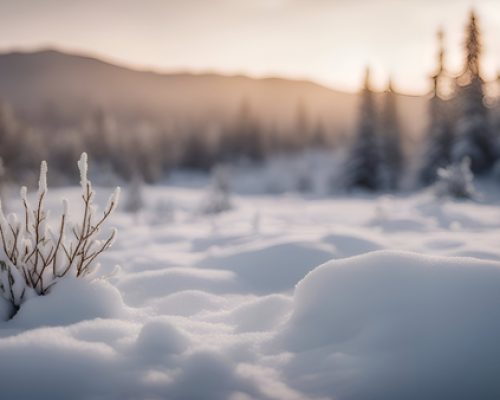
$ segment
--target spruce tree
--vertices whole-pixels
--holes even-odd
[[[477,20],[474,12],[472,11],[467,29],[466,42],[466,55],[464,71],[457,79],[458,85],[456,103],[458,115],[456,127],[456,139],[452,151],[453,162],[460,162],[464,157],[469,157],[471,161],[471,169],[475,172],[479,173],[487,171],[492,165],[495,160],[495,145],[487,108],[484,103],[483,81],[481,75],[480,60],[482,48],[480,34],[477,24]]]
[[[433,84],[432,96],[428,106],[429,120],[422,158],[422,162],[419,172],[419,181],[424,185],[432,184],[437,178],[438,170],[449,165],[451,161],[451,150],[453,143],[453,132],[450,121],[450,103],[441,97],[442,86],[442,82],[445,77],[445,60],[444,35],[442,31],[438,31],[439,48],[438,67],[436,73],[431,77]]]
[[[311,147],[318,149],[325,149],[330,145],[328,135],[323,122],[321,119],[318,119],[312,132],[311,143]]]
[[[112,153],[115,125],[113,118],[102,108],[98,108],[91,116],[90,125],[87,133],[85,146],[90,156],[97,162],[102,164],[108,162]]]
[[[222,155],[221,159],[225,161],[238,161],[242,159],[247,159],[253,161],[260,161],[264,159],[266,155],[266,151],[264,139],[264,133],[253,112],[250,103],[247,99],[243,99],[240,104],[235,120],[231,125],[222,139],[221,148]]]
[[[381,138],[381,157],[380,174],[381,184],[384,189],[390,190],[394,190],[398,189],[404,165],[401,131],[399,122],[396,97],[391,79],[384,94],[384,107],[382,113],[380,128]]]
[[[359,115],[358,130],[351,147],[350,154],[345,166],[344,176],[347,189],[358,188],[374,191],[380,189],[379,170],[379,145],[377,137],[376,124],[376,107],[374,95],[371,87],[370,76],[370,70],[367,68],[365,77],[364,86],[361,95],[361,105]]]
[[[500,154],[500,96],[500,71],[497,72],[496,85],[496,99],[493,106],[493,116],[492,121],[495,138],[495,147],[497,151],[496,155]],[[499,161],[495,164],[500,166]]]
[[[310,119],[309,112],[307,108],[306,103],[301,99],[299,99],[296,109],[295,116],[295,125],[292,130],[293,137],[290,138],[291,149],[294,151],[302,151],[311,144],[311,137]]]

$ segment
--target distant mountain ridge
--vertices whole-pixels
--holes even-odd
[[[247,102],[256,116],[261,120],[276,127],[292,125],[300,103],[305,107],[311,124],[320,123],[339,134],[348,134],[354,129],[358,107],[358,95],[333,90],[313,82],[272,77],[268,78],[252,78],[244,76],[229,76],[212,73],[196,74],[187,72],[165,73],[137,70],[103,61],[86,55],[70,54],[55,50],[48,49],[31,52],[11,52],[0,54],[0,98],[10,103],[15,110],[22,115],[35,118],[50,110],[65,114],[75,114],[100,108],[124,118],[139,118],[153,121],[159,124],[173,124],[188,120],[199,121],[229,121],[234,118],[242,102]],[[400,95],[398,99],[403,125],[410,135],[414,135],[421,131],[425,123],[426,100],[422,97]]]

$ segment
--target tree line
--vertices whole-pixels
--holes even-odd
[[[403,179],[412,174],[419,185],[431,185],[437,178],[439,169],[461,161],[467,158],[474,173],[483,174],[490,172],[500,156],[499,134],[500,124],[492,108],[487,105],[481,68],[482,45],[476,15],[472,12],[467,25],[463,69],[457,76],[446,70],[443,34],[439,34],[440,47],[436,71],[431,75],[432,91],[428,104],[428,124],[420,150],[412,149],[411,154],[405,151],[406,138],[400,122],[397,97],[393,83],[389,82],[379,105],[378,96],[373,89],[368,68],[361,93],[357,128],[350,137],[349,143],[337,132],[331,132],[321,121],[312,118],[305,102],[299,101],[289,126],[265,124],[253,110],[250,103],[243,98],[238,110],[232,119],[221,121],[216,118],[209,119],[174,121],[169,125],[157,126],[152,121],[131,116],[121,121],[102,108],[66,119],[50,113],[35,121],[20,121],[6,103],[0,103],[0,150],[6,177],[11,180],[25,180],[25,175],[35,172],[41,159],[48,160],[53,170],[52,175],[65,183],[74,161],[83,151],[87,152],[101,178],[108,176],[112,185],[116,179],[131,180],[139,175],[144,181],[152,183],[165,178],[172,169],[188,169],[209,170],[218,164],[242,162],[260,163],[278,154],[297,155],[308,149],[327,151],[341,147],[346,149],[341,182],[333,183],[349,189],[360,188],[375,191],[394,191],[400,189]],[[417,171],[412,171],[410,167],[417,160]]]
[[[438,170],[454,164],[461,164],[465,159],[474,174],[485,174],[492,171],[496,162],[500,159],[500,127],[494,111],[487,104],[481,66],[482,44],[476,14],[472,10],[466,29],[466,34],[463,70],[455,77],[447,71],[445,64],[445,51],[442,31],[438,33],[439,47],[437,71],[431,76],[432,90],[428,105],[428,126],[421,150],[417,151],[418,163],[415,178],[418,185],[425,186],[432,184],[438,179]],[[409,160],[404,151],[403,145],[404,135],[399,125],[393,87],[389,84],[384,94],[384,102],[381,112],[377,109],[370,80],[370,72],[367,68],[361,99],[357,132],[352,142],[344,168],[344,183],[347,188],[362,188],[368,190],[395,190],[400,188],[403,172],[408,172]]]
[[[73,178],[67,175],[79,153],[87,152],[96,170],[102,175],[108,175],[114,179],[129,180],[138,175],[147,182],[153,183],[164,178],[174,169],[188,169],[208,171],[218,164],[239,162],[260,163],[277,154],[297,154],[305,149],[318,148],[333,148],[336,138],[320,121],[313,118],[304,102],[299,101],[289,125],[281,126],[263,123],[248,101],[243,98],[236,114],[227,120],[213,119],[198,119],[174,121],[168,125],[159,125],[152,121],[131,116],[127,119],[119,119],[101,107],[92,112],[86,111],[70,118],[63,118],[59,115],[53,114],[29,120],[16,117],[13,109],[5,102],[0,102],[0,154],[6,169],[6,175],[12,180],[24,180],[26,174],[34,174],[41,160],[48,160],[53,170],[53,184],[58,178],[62,183]]]

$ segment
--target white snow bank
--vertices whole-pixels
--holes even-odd
[[[332,247],[328,245],[304,242],[292,242],[276,244],[255,249],[211,256],[199,262],[198,266],[229,270],[233,271],[242,285],[242,289],[255,293],[269,293],[290,290],[310,271],[318,265],[332,258],[334,254]]]
[[[30,300],[13,321],[0,322],[0,399],[114,399],[329,400],[499,399],[500,345],[499,263],[461,258],[437,258],[405,253],[379,252],[316,266],[334,257],[347,257],[380,249],[407,250],[442,256],[471,255],[477,258],[499,259],[500,211],[497,198],[490,204],[448,202],[426,206],[414,196],[389,199],[377,223],[372,223],[376,200],[368,196],[355,198],[238,197],[238,210],[211,220],[192,216],[203,192],[165,187],[147,188],[149,209],[161,196],[174,198],[179,217],[169,225],[135,224],[129,215],[116,214],[120,232],[117,245],[104,256],[101,275],[109,275],[114,264],[123,265],[106,282],[64,281],[50,295]],[[60,195],[76,200],[80,192],[66,189],[50,193],[58,206]],[[260,219],[258,230],[253,226],[257,210]],[[0,314],[9,310],[0,303]],[[414,228],[404,220],[416,220]]]
[[[5,321],[9,318],[11,314],[13,309],[11,305],[7,300],[2,297],[0,297],[0,321]]]
[[[386,246],[374,239],[363,237],[362,234],[356,233],[351,234],[333,233],[322,238],[323,242],[329,243],[335,246],[337,257],[341,258],[348,257],[382,249]]]
[[[500,366],[500,348],[498,342],[500,335],[500,264],[472,259],[430,257],[407,253],[382,251],[348,259],[328,262],[309,273],[298,285],[295,292],[293,314],[277,340],[284,350],[297,353],[286,368],[288,379],[304,390],[341,399],[467,399],[471,398],[492,399],[500,398],[500,382],[497,377]]]
[[[201,290],[209,292],[235,291],[235,278],[233,273],[229,271],[192,268],[186,267],[174,267],[161,270],[147,271],[134,274],[128,274],[120,280],[117,285],[124,295],[126,301],[136,304],[141,304],[145,301],[177,292],[183,290]]]
[[[156,361],[160,362],[172,355],[183,353],[188,348],[189,342],[186,336],[179,331],[172,323],[166,320],[156,319],[145,324],[140,332],[135,344],[135,350],[138,357],[143,358],[149,361]]]
[[[219,321],[227,323],[235,327],[235,332],[247,332],[270,331],[277,328],[280,324],[286,320],[291,310],[291,300],[289,296],[279,294],[257,297],[258,298],[247,302],[229,311],[214,315],[208,320],[215,321]]]
[[[189,335],[185,331],[191,324],[185,321],[161,317],[148,320],[141,326],[127,321],[96,319],[65,327],[49,327],[33,329],[5,338],[0,338],[0,365],[1,399],[52,399],[56,400],[119,399],[139,398],[162,399],[286,399],[282,396],[269,396],[264,393],[265,375],[257,376],[239,370],[240,362],[234,358],[244,356],[248,359],[253,342],[250,337],[240,343],[233,339],[229,351],[223,347],[227,335],[217,339],[222,334],[220,329],[209,335],[193,328]],[[284,383],[274,382],[284,393],[288,390]],[[190,340],[193,335],[198,336],[197,343]],[[217,327],[213,324],[208,327],[213,330]],[[207,347],[207,340],[213,343]],[[255,366],[257,372],[261,367]]]
[[[158,299],[152,304],[156,312],[161,315],[161,314],[185,316],[191,316],[203,311],[216,309],[224,305],[226,301],[223,297],[198,290],[183,290]]]
[[[190,400],[201,399],[205,400],[238,399],[247,399],[268,398],[259,393],[258,387],[254,383],[238,374],[230,360],[220,353],[202,351],[194,354],[183,362],[181,369],[181,373],[174,383],[167,388],[165,395],[166,398],[185,400]]]
[[[92,281],[74,278],[66,278],[53,287],[48,295],[33,297],[25,302],[12,321],[6,322],[10,326],[26,328],[45,326],[69,325],[80,321],[98,318],[117,318],[126,316],[127,310],[119,291],[107,281],[98,279]]]
[[[1,397],[7,399],[83,399],[101,395],[120,385],[119,373],[120,369],[119,359],[112,348],[102,343],[93,343],[76,340],[60,328],[34,330],[15,336],[0,340],[0,365]]]

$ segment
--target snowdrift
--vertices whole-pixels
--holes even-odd
[[[386,199],[382,207],[372,198],[303,199],[299,197],[238,197],[238,208],[215,218],[194,215],[202,193],[195,188],[145,187],[145,197],[151,200],[144,213],[154,215],[154,203],[163,196],[171,197],[177,219],[166,224],[137,221],[118,210],[119,241],[103,258],[99,276],[108,278],[89,281],[65,279],[55,286],[50,295],[28,299],[13,320],[6,321],[8,309],[0,302],[0,389],[1,399],[86,399],[293,400],[353,400],[474,399],[499,400],[500,345],[500,263],[491,260],[500,260],[498,245],[500,213],[499,205],[452,202],[440,204],[416,197]],[[54,201],[71,189],[61,189],[48,200]],[[259,213],[259,227],[255,230],[256,209]],[[477,258],[455,257],[468,254]],[[400,222],[415,221],[415,226]]]
[[[295,292],[293,313],[285,328],[278,335],[277,343],[285,350],[296,354],[286,370],[290,380],[304,383],[306,388],[317,394],[332,394],[341,399],[418,399],[429,398],[452,399],[473,398],[492,399],[500,397],[500,384],[496,376],[500,366],[500,347],[498,343],[500,332],[500,264],[467,258],[431,257],[408,253],[381,251],[352,258],[329,262],[315,269],[298,284]]]

